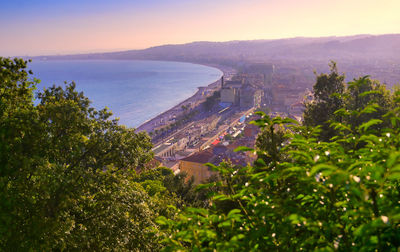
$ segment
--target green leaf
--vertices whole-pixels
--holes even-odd
[[[227,216],[228,218],[232,218],[234,216],[239,214],[240,212],[241,214],[241,210],[237,209],[234,209],[230,211]]]
[[[159,225],[167,225],[168,223],[167,219],[163,216],[161,216],[157,218],[156,221]]]
[[[388,179],[393,180],[397,180],[395,181],[400,180],[400,172],[395,172],[397,173],[393,173],[388,176]]]
[[[345,131],[353,132],[352,131],[349,125],[344,124],[342,123],[334,122],[330,124],[330,127],[332,127],[336,130]]]
[[[322,174],[324,175],[328,175],[337,170],[337,167],[332,165],[324,164],[319,164],[313,167],[312,168],[310,173],[312,174],[310,175],[314,175],[320,172],[324,173]]]
[[[267,165],[263,159],[259,158],[254,162],[259,166],[265,167]]]
[[[372,126],[375,125],[381,124],[383,121],[379,119],[372,119],[367,122],[360,125],[359,128],[360,130],[365,132],[366,131]]]
[[[229,199],[230,198],[225,195],[217,195],[213,197],[212,200],[216,201],[220,201],[229,200]]]
[[[282,120],[282,123],[285,124],[298,124],[298,121],[291,118],[286,118]]]
[[[234,151],[235,152],[243,152],[250,151],[254,151],[254,149],[252,148],[247,147],[243,146],[241,146],[237,147]]]
[[[372,91],[367,91],[360,94],[359,93],[359,97],[362,97],[373,94],[381,94],[381,92],[376,90],[370,90]],[[376,104],[373,105],[377,105],[375,106],[380,107]]]
[[[388,159],[386,164],[388,168],[391,168],[392,167],[397,163],[400,156],[400,152],[393,152],[395,153],[391,153]]]
[[[379,105],[375,104],[370,104],[372,105],[367,105],[364,109],[360,111],[360,114],[368,114],[373,113],[377,111],[377,108],[379,108]]]
[[[224,221],[217,226],[219,227],[230,227],[232,224],[233,223],[229,220],[225,220],[227,221]]]
[[[350,114],[345,108],[341,108],[337,110],[333,113],[336,115],[342,116],[346,116]]]

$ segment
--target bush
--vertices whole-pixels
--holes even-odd
[[[348,251],[398,251],[400,243],[400,108],[396,106],[385,114],[377,117],[375,111],[382,111],[377,103],[366,103],[361,107],[341,113],[341,122],[331,120],[329,124],[336,134],[328,141],[319,141],[321,130],[319,126],[311,128],[297,125],[292,120],[277,118],[271,119],[261,112],[257,112],[263,117],[253,122],[264,130],[269,130],[269,138],[274,139],[274,134],[280,134],[279,146],[254,150],[240,147],[240,151],[255,151],[259,157],[253,166],[235,168],[225,163],[211,167],[220,173],[221,181],[199,186],[204,187],[214,186],[219,188],[219,192],[212,196],[212,205],[209,209],[191,208],[179,212],[179,216],[174,219],[159,218],[158,223],[171,232],[171,236],[164,237],[164,242],[167,246],[165,250],[226,251],[242,251],[275,250],[284,251],[315,250],[331,251],[335,250]],[[366,115],[375,115],[358,125],[350,125],[354,118],[366,118]],[[400,101],[400,92],[396,92],[391,99],[397,106]],[[280,132],[275,132],[283,127],[287,130],[284,138]],[[221,207],[221,202],[231,203],[232,208]],[[359,93],[360,97],[365,97],[366,93]]]

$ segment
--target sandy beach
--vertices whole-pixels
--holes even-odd
[[[221,79],[220,79],[204,87],[199,87],[196,93],[190,97],[171,108],[151,119],[145,122],[138,127],[137,128],[138,131],[142,131],[151,132],[160,127],[167,124],[167,122],[173,118],[178,116],[183,113],[182,106],[186,106],[195,107],[199,104],[205,101],[205,99],[215,91],[218,90],[221,84]],[[224,66],[210,65],[206,65],[212,67],[219,69],[223,73],[222,77],[227,78],[231,77],[236,71],[233,68],[229,68]]]

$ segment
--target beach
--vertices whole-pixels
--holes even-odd
[[[168,124],[170,120],[181,115],[184,111],[183,106],[189,108],[193,108],[197,106],[201,103],[205,101],[207,97],[211,95],[220,88],[221,84],[221,79],[211,83],[207,86],[203,87],[199,87],[196,93],[190,97],[169,109],[161,113],[155,117],[147,121],[140,125],[137,129],[139,131],[153,132],[155,130]],[[220,70],[223,74],[222,77],[229,78],[234,75],[236,71],[232,68],[216,65],[212,65],[204,64],[204,65],[216,68]]]

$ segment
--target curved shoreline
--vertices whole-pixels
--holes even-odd
[[[180,102],[176,105],[168,109],[154,117],[144,122],[137,127],[136,126],[136,130],[141,131],[152,132],[153,130],[162,125],[157,125],[157,122],[165,121],[171,117],[177,110],[181,109],[182,106],[188,104],[195,104],[200,102],[202,98],[206,98],[206,96],[203,97],[201,93],[205,90],[216,90],[220,82],[222,77],[226,78],[225,77],[228,73],[228,69],[224,67],[216,65],[209,65],[203,64],[193,63],[191,64],[196,64],[215,68],[221,71],[222,73],[221,77],[217,80],[211,83],[206,86],[198,87],[198,90],[191,96],[184,100]],[[230,71],[234,71],[234,69],[229,69]],[[184,62],[186,63],[192,63],[190,62]]]

